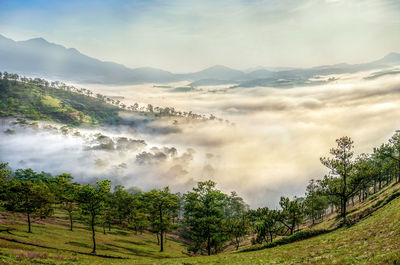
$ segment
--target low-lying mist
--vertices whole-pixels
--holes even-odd
[[[320,86],[297,87],[288,89],[259,87],[255,88],[231,88],[227,86],[197,87],[184,92],[173,92],[171,88],[188,85],[183,83],[160,86],[153,84],[117,87],[95,86],[89,87],[92,91],[106,95],[124,97],[121,102],[132,104],[136,102],[163,106],[172,106],[179,110],[216,115],[235,124],[213,121],[186,123],[167,118],[137,125],[136,129],[127,127],[90,129],[75,129],[63,134],[60,129],[50,129],[44,124],[39,124],[39,129],[32,126],[16,125],[10,120],[2,121],[1,130],[12,129],[0,137],[0,160],[9,162],[12,169],[30,167],[36,170],[57,174],[64,172],[71,173],[79,182],[91,182],[99,178],[110,178],[114,184],[121,184],[127,187],[137,186],[145,190],[168,185],[175,191],[183,192],[191,188],[197,181],[209,179],[216,181],[219,187],[226,192],[235,190],[253,207],[264,205],[276,207],[280,196],[303,195],[308,180],[321,178],[327,172],[319,162],[319,157],[328,155],[329,149],[335,145],[334,140],[344,135],[350,136],[354,140],[357,153],[370,152],[372,148],[387,140],[399,126],[400,74],[386,75],[370,79],[371,72],[330,76],[336,80]]]

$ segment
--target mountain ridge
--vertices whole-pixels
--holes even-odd
[[[278,80],[287,80],[284,86],[293,86],[306,83],[309,78],[313,76],[354,72],[388,66],[400,65],[400,53],[392,52],[377,60],[368,63],[356,64],[339,63],[339,64],[317,66],[309,68],[265,67],[259,66],[247,71],[238,70],[222,65],[215,65],[196,72],[178,74],[152,67],[146,67],[130,68],[122,64],[97,59],[84,54],[74,48],[67,48],[62,45],[50,42],[41,37],[20,41],[15,41],[0,34],[0,71],[14,72],[26,75],[37,75],[51,79],[60,79],[68,81],[87,83],[114,84],[119,85],[141,83],[167,83],[179,81],[189,81],[193,84],[219,85],[236,83],[240,86],[282,86],[282,82]]]

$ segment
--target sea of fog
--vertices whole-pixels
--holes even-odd
[[[174,192],[184,192],[194,186],[197,181],[213,179],[224,192],[236,191],[253,207],[265,205],[276,208],[280,196],[302,196],[309,180],[321,178],[327,171],[319,162],[320,156],[326,156],[337,138],[346,135],[354,139],[356,153],[368,152],[388,139],[400,126],[400,75],[384,75],[378,78],[367,78],[372,72],[334,75],[335,81],[316,86],[285,88],[233,88],[229,85],[198,87],[187,92],[178,92],[173,88],[186,86],[188,82],[165,85],[150,84],[123,86],[84,85],[94,92],[116,97],[126,104],[138,103],[164,107],[169,106],[179,110],[205,114],[213,114],[231,122],[221,123],[216,121],[174,124],[173,120],[165,119],[141,125],[136,128],[120,128],[77,129],[63,134],[57,126],[39,123],[37,127],[14,124],[12,120],[2,120],[1,132],[11,128],[13,133],[4,133],[0,138],[0,160],[9,162],[13,169],[31,167],[36,170],[57,174],[64,172],[71,173],[78,181],[86,183],[103,178],[110,178],[114,184],[139,187],[145,190],[169,185]]]

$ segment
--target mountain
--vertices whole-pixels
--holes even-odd
[[[205,79],[224,80],[240,80],[245,78],[245,73],[241,71],[232,69],[228,67],[220,65],[215,65],[217,66],[210,67],[198,72],[183,74],[179,75],[181,79],[190,80],[194,80],[192,81]]]
[[[152,68],[143,68],[131,69],[119,64],[111,62],[105,62],[85,55],[73,48],[69,48],[49,42],[42,38],[36,38],[25,41],[14,41],[5,37],[0,35],[0,70],[28,75],[39,75],[47,78],[89,83],[121,84],[151,82],[169,82],[177,80],[172,73],[163,70]]]
[[[102,61],[85,55],[73,48],[69,48],[49,42],[42,38],[36,38],[24,41],[15,41],[0,35],[0,71],[6,71],[31,76],[38,76],[50,79],[86,83],[117,84],[152,83],[165,83],[179,81],[190,81],[190,86],[236,84],[240,87],[266,86],[279,87],[291,87],[301,85],[319,84],[320,82],[310,82],[309,79],[324,75],[330,75],[355,72],[376,69],[388,68],[400,64],[400,53],[391,53],[380,59],[372,62],[360,64],[340,64],[319,66],[310,68],[269,68],[260,66],[241,71],[224,66],[218,65],[196,72],[180,74],[176,74],[156,68],[145,67],[132,69],[116,63]]]

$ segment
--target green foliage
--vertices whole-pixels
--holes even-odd
[[[280,201],[280,205],[282,209],[281,214],[280,212],[279,220],[288,230],[291,236],[293,234],[296,228],[303,220],[303,205],[302,201],[298,198],[295,197],[294,200],[290,200],[290,199],[285,197],[281,197]]]
[[[304,203],[304,210],[306,215],[311,219],[313,225],[315,222],[315,220],[324,215],[325,211],[325,210],[328,206],[328,202],[327,198],[323,193],[323,192],[318,184],[318,182],[316,182],[312,179],[306,189],[306,197]]]
[[[10,211],[24,213],[27,215],[28,227],[28,232],[31,232],[31,216],[36,216],[41,218],[45,218],[49,216],[53,213],[52,203],[54,202],[54,195],[51,193],[49,188],[46,184],[46,178],[43,173],[39,174],[30,169],[24,170],[17,170],[14,177],[6,183],[5,208]]]
[[[363,164],[368,162],[368,158],[362,157],[358,159],[359,167],[355,167],[355,163],[353,159],[354,151],[353,141],[349,137],[345,136],[336,140],[337,144],[337,147],[330,150],[332,157],[328,158],[324,157],[320,159],[322,164],[330,170],[330,176],[325,176],[321,182],[321,186],[327,196],[331,197],[331,201],[335,204],[340,207],[344,223],[346,222],[347,208],[346,210],[348,200],[356,194],[364,185],[369,179],[364,177],[364,171],[362,170]]]
[[[153,189],[149,192],[145,193],[143,197],[149,214],[149,220],[152,227],[152,231],[160,235],[160,252],[164,251],[164,239],[165,233],[171,229],[172,225],[172,218],[177,216],[177,212],[179,205],[178,203],[179,199],[175,194],[170,193],[169,187],[166,187],[162,190]]]
[[[65,173],[58,176],[50,182],[51,191],[52,190],[56,197],[56,201],[60,204],[61,208],[67,212],[70,222],[70,230],[73,231],[73,216],[77,209],[76,201],[77,193],[79,189],[79,185],[75,183],[70,183],[74,178],[70,175]]]
[[[207,181],[205,182],[199,182],[197,187],[193,188],[193,191],[184,194],[184,214],[186,226],[190,231],[190,238],[194,243],[194,245],[190,247],[189,251],[193,251],[195,253],[199,251],[202,252],[205,247],[206,251],[209,256],[214,248],[214,253],[218,252],[224,243],[229,239],[224,229],[224,210],[227,204],[227,196],[215,188],[216,184],[212,181]]]
[[[77,194],[77,198],[78,204],[81,209],[83,214],[88,216],[90,225],[92,230],[93,248],[92,253],[95,254],[96,252],[95,229],[95,225],[97,221],[97,217],[102,214],[102,212],[104,209],[106,197],[110,189],[111,182],[108,180],[97,181],[97,187],[88,184],[80,188]]]
[[[253,231],[256,235],[256,237],[252,243],[259,243],[266,242],[264,243],[272,242],[275,237],[283,233],[283,228],[280,222],[281,217],[281,213],[277,210],[271,210],[266,207],[262,208],[258,208],[257,210],[249,210],[248,215],[252,225]]]

